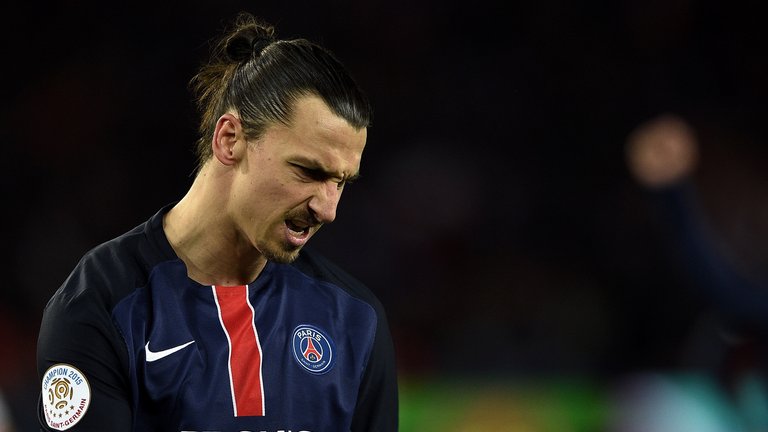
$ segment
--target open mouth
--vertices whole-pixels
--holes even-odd
[[[311,227],[305,223],[295,220],[287,220],[284,222],[293,235],[300,236],[304,236],[308,234]]]

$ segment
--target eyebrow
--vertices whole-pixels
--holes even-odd
[[[330,178],[339,178],[336,173],[326,169],[322,163],[315,159],[302,156],[298,156],[293,159],[296,163],[303,165],[305,169],[307,169],[321,173],[324,176]],[[342,182],[352,182],[356,180],[361,176],[359,171],[355,173],[348,176],[342,175],[340,177]]]

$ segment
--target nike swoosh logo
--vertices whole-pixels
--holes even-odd
[[[186,347],[195,342],[194,340],[193,340],[184,344],[174,347],[168,349],[155,352],[151,351],[149,345],[149,340],[145,346],[146,362],[153,362],[159,360],[172,354]]]

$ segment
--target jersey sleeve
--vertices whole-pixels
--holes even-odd
[[[351,427],[352,432],[389,432],[398,430],[398,390],[395,357],[393,344],[386,317],[381,307],[378,303],[373,307],[377,309],[378,319],[375,341],[366,366],[358,396],[357,404]]]
[[[45,307],[38,339],[37,354],[37,367],[41,382],[41,392],[38,405],[38,414],[41,430],[46,431],[67,429],[73,431],[130,431],[132,420],[130,397],[127,380],[128,368],[127,349],[122,341],[122,337],[111,319],[109,293],[98,288],[106,279],[92,276],[93,266],[81,263]],[[79,400],[84,409],[77,413]]]

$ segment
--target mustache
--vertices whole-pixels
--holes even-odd
[[[301,211],[294,211],[286,214],[286,220],[297,220],[309,226],[320,226],[321,224],[317,218],[311,212]]]

